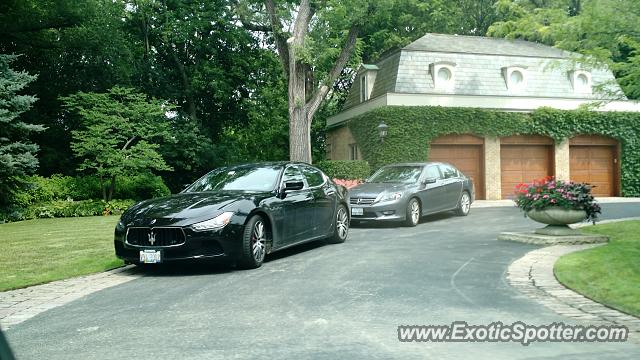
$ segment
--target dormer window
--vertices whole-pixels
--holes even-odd
[[[430,64],[430,70],[433,80],[434,86],[436,89],[449,90],[453,89],[455,82],[455,68],[456,64],[451,62],[446,62],[438,62]]]
[[[368,87],[367,78],[366,74],[362,74],[360,78],[360,101],[363,102],[368,100]]]
[[[589,72],[581,70],[577,70],[570,72],[570,77],[575,94],[576,93],[583,93],[590,94],[592,91],[592,80],[591,75]]]
[[[502,68],[503,77],[505,81],[508,90],[513,91],[518,91],[524,89],[526,85],[527,79],[527,66],[514,65],[512,66]]]

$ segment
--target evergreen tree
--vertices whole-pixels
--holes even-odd
[[[18,177],[26,175],[35,171],[38,165],[36,154],[39,147],[28,140],[30,134],[44,130],[44,126],[25,123],[20,119],[20,115],[31,108],[32,104],[37,100],[35,96],[19,94],[27,85],[36,79],[36,75],[31,75],[25,72],[21,72],[11,69],[10,65],[16,59],[17,55],[0,54],[0,205],[6,204],[19,182]]]

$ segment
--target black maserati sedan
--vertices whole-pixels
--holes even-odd
[[[350,189],[351,218],[354,224],[360,221],[402,221],[408,226],[416,226],[422,216],[453,210],[460,216],[465,216],[469,213],[471,204],[475,198],[473,181],[449,163],[429,162],[427,163],[403,163],[384,166],[377,171],[362,184]]]
[[[244,268],[256,268],[261,266],[266,254],[308,241],[324,239],[331,243],[342,243],[347,238],[350,220],[346,188],[336,184],[319,169],[304,163],[275,162],[250,164],[219,168],[208,173],[181,192],[170,196],[142,201],[129,208],[122,216],[115,230],[115,251],[117,256],[127,262],[138,264],[160,263],[181,260],[229,260]]]

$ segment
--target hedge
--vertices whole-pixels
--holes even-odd
[[[342,179],[365,179],[372,173],[368,162],[360,160],[351,161],[341,160],[325,160],[317,162],[315,165],[331,178]]]
[[[640,196],[640,113],[622,112],[596,112],[584,110],[567,111],[543,108],[531,113],[504,112],[484,109],[416,106],[388,106],[375,109],[349,120],[347,124],[359,146],[362,153],[373,169],[395,162],[422,161],[428,158],[428,151],[431,140],[437,137],[450,134],[472,134],[480,136],[494,136],[501,137],[515,135],[537,134],[548,136],[559,142],[577,135],[590,134],[607,136],[618,140],[622,147],[621,171],[622,195],[627,196]],[[376,127],[383,120],[389,127],[384,143],[380,143]]]
[[[40,218],[73,217],[78,217],[108,215],[119,215],[136,202],[133,200],[114,200],[107,202],[100,200],[67,201],[61,200],[57,200],[33,205],[23,208],[14,208],[4,213],[0,213],[0,222],[19,221]]]
[[[36,175],[26,177],[22,180],[26,183],[23,189],[17,190],[13,196],[12,206],[25,208],[32,205],[60,200],[95,200],[103,198],[99,179],[93,176],[77,177],[54,175],[48,178]],[[169,195],[170,191],[159,176],[143,174],[134,176],[117,178],[114,196],[120,199],[129,199],[140,200]]]

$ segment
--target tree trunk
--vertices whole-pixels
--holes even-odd
[[[99,177],[100,184],[100,188],[102,193],[102,197],[104,201],[107,201],[107,197],[106,188],[104,184],[103,176],[101,174]]]
[[[114,191],[115,189],[116,177],[114,174],[111,178],[109,189],[108,198],[106,201],[111,201],[113,197]]]
[[[311,146],[309,129],[310,123],[304,106],[303,106],[293,108],[293,112],[290,111],[289,136],[290,156],[290,160],[308,163],[312,163],[311,154]]]

